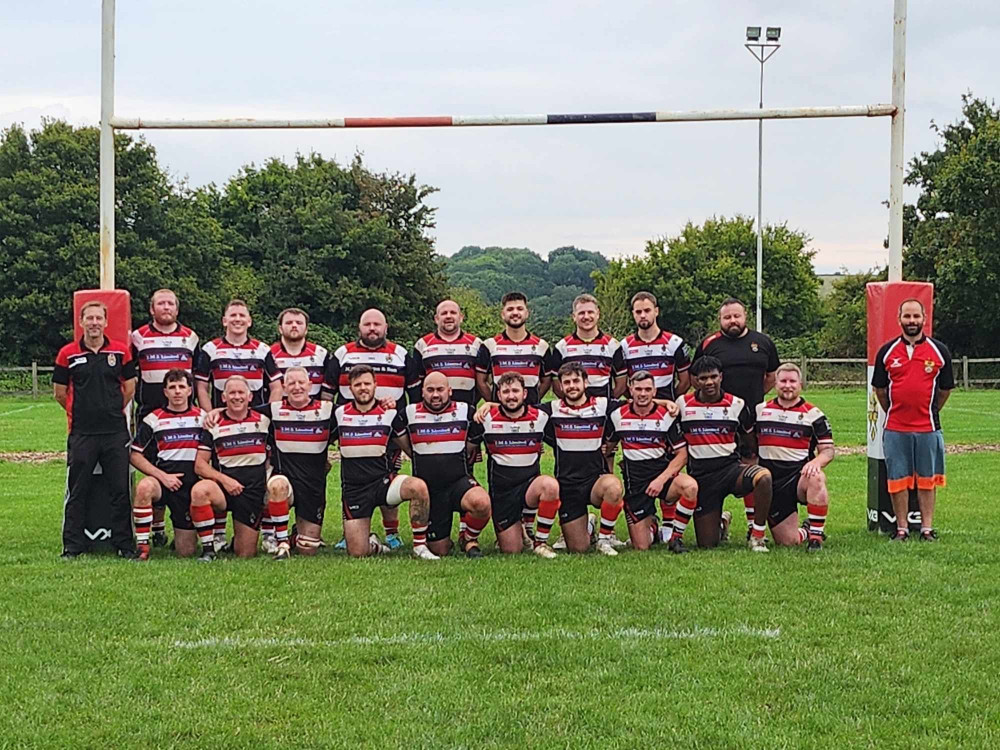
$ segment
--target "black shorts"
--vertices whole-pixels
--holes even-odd
[[[168,508],[170,512],[170,519],[174,530],[195,530],[190,515],[191,491],[194,485],[198,481],[197,477],[189,478],[185,477],[184,482],[178,490],[174,491],[169,490],[161,484],[161,497],[153,507]]]
[[[494,486],[490,487],[491,514],[495,531],[499,533],[521,522],[526,494],[531,484],[537,477],[537,474],[523,482],[501,488]]]
[[[260,486],[248,486],[238,495],[233,496],[223,491],[226,502],[226,510],[232,514],[233,520],[254,529],[259,529],[262,518],[265,512],[266,487]]]
[[[473,477],[462,477],[450,484],[441,486],[429,485],[430,501],[430,513],[428,533],[427,537],[428,541],[435,541],[450,538],[453,514],[461,512],[461,500],[470,489],[480,486]]]
[[[645,487],[633,487],[633,492],[625,495],[625,511],[627,523],[633,524],[647,518],[656,516],[656,502],[665,498],[673,481],[672,477],[664,486],[662,491],[654,498],[645,493]]]
[[[591,502],[591,493],[594,486],[603,474],[599,474],[592,479],[581,483],[570,483],[560,480],[560,503],[559,515],[560,525],[587,515]]]
[[[768,522],[772,528],[776,526],[793,514],[797,515],[799,502],[797,493],[800,476],[800,472],[794,472],[779,477],[772,475],[772,501],[768,518]]]
[[[734,462],[716,471],[699,475],[694,477],[698,483],[698,505],[695,511],[696,517],[716,512],[721,512],[724,499],[730,495],[742,497],[753,491],[753,478],[765,469],[756,464],[746,465]]]
[[[376,507],[388,507],[387,495],[390,487],[397,475],[392,473],[382,481],[362,486],[342,486],[342,514],[343,520],[369,519],[373,516]]]
[[[326,487],[325,474],[321,481],[321,486],[317,486],[315,482],[307,482],[277,472],[271,476],[282,476],[288,481],[292,491],[290,504],[295,510],[296,519],[301,519],[318,525],[322,525],[326,504]]]

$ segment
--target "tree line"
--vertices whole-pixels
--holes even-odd
[[[309,312],[313,338],[330,347],[354,337],[359,313],[373,305],[386,311],[393,337],[406,344],[431,328],[434,305],[445,296],[454,296],[466,310],[466,329],[478,335],[491,335],[500,328],[498,304],[503,292],[517,288],[531,299],[533,330],[551,341],[571,331],[570,302],[581,292],[595,293],[602,305],[604,328],[620,336],[633,328],[627,301],[636,290],[648,289],[659,297],[663,323],[692,343],[714,328],[717,305],[730,294],[744,299],[752,310],[755,293],[756,236],[752,218],[719,216],[685,226],[676,236],[651,239],[639,255],[610,261],[599,254],[573,247],[556,248],[545,258],[528,249],[467,246],[448,259],[437,255],[433,244],[434,210],[425,200],[436,190],[410,175],[372,172],[359,155],[343,166],[316,153],[244,166],[227,183],[196,188],[171,180],[146,140],[116,133],[116,202],[117,286],[132,292],[133,322],[146,320],[148,295],[163,285],[177,290],[182,302],[182,320],[205,337],[219,335],[222,306],[229,297],[245,298],[255,315],[255,335],[270,341],[277,312],[291,304]],[[98,129],[48,120],[36,131],[14,126],[0,133],[0,322],[0,361],[10,365],[49,360],[71,333],[72,291],[98,285]],[[964,95],[960,120],[944,127],[932,123],[940,144],[910,161],[907,179],[921,194],[905,211],[904,278],[936,283],[935,332],[960,355],[995,355],[1000,324],[989,312],[1000,302],[1000,115],[994,103]],[[839,277],[825,299],[812,268],[813,251],[807,233],[779,224],[764,227],[764,325],[783,353],[813,356],[863,356],[865,349],[864,284],[885,277],[884,268]]]

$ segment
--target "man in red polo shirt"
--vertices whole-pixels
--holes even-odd
[[[909,490],[916,488],[921,516],[921,541],[935,541],[938,535],[932,526],[937,487],[945,485],[944,443],[938,414],[955,386],[950,352],[943,343],[923,334],[925,315],[922,303],[915,299],[907,299],[900,305],[898,318],[903,334],[887,343],[876,354],[872,383],[877,399],[887,415],[883,437],[889,492],[897,522],[897,530],[891,541],[903,542],[908,539],[907,519]]]

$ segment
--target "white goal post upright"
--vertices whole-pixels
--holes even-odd
[[[115,285],[115,160],[113,136],[116,129],[260,129],[466,127],[658,123],[675,122],[853,117],[891,117],[889,214],[889,251],[888,278],[890,283],[902,281],[905,83],[907,1],[894,0],[891,104],[781,108],[563,114],[386,117],[329,117],[318,119],[277,119],[225,118],[196,120],[120,117],[115,114],[115,0],[102,0],[101,104],[100,151],[100,288],[111,291]],[[870,461],[881,449],[879,432],[868,430],[868,452]],[[885,493],[884,484],[869,470],[869,498]],[[877,405],[868,412],[869,423],[879,422],[880,411]],[[869,340],[875,329],[869,319]]]

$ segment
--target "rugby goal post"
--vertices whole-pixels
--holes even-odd
[[[253,118],[183,119],[160,119],[137,116],[118,116],[115,112],[115,0],[102,0],[100,165],[100,289],[114,290],[115,278],[115,199],[113,134],[117,130],[167,129],[315,129],[447,127],[494,127],[560,125],[615,124],[857,117],[890,117],[889,263],[888,276],[890,284],[902,281],[902,267],[906,38],[907,0],[894,0],[892,62],[891,102],[865,105],[817,106],[759,109],[740,109],[563,114],[379,117],[352,117],[340,116],[311,119],[257,119]],[[872,321],[869,319],[869,339],[873,334]]]

